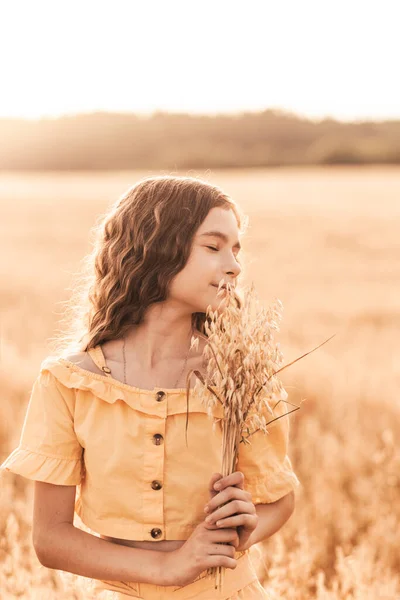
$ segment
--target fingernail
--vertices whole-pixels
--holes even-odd
[[[221,488],[221,484],[218,482],[214,484],[214,489],[216,489],[216,490]]]
[[[212,521],[211,520],[211,515],[207,516],[209,517],[206,517],[205,521],[208,522]]]
[[[204,512],[207,512],[205,513],[209,512],[209,508],[207,505],[204,509]]]

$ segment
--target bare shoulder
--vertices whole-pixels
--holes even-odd
[[[104,374],[95,364],[87,352],[81,352],[69,355],[63,357],[68,361],[73,363],[85,370],[91,371],[91,372],[100,374]]]

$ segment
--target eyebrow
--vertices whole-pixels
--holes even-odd
[[[219,231],[209,231],[201,234],[200,237],[206,236],[213,237],[217,237],[227,243],[229,239],[227,235]],[[241,249],[241,245],[239,241],[235,243],[234,248]]]

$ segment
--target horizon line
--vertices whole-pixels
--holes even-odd
[[[147,111],[96,109],[85,111],[70,111],[54,114],[45,114],[33,116],[25,115],[20,115],[0,114],[0,120],[17,121],[56,121],[71,117],[81,117],[99,114],[114,116],[120,115],[141,117],[146,118],[151,118],[157,115],[174,115],[204,117],[212,117],[216,118],[230,116],[260,115],[267,112],[290,116],[297,119],[314,122],[331,121],[339,123],[374,123],[395,122],[400,120],[400,116],[384,117],[364,116],[348,118],[341,118],[328,114],[321,116],[311,116],[301,112],[297,112],[291,109],[276,107],[271,107],[257,110],[252,109],[248,109],[217,111],[196,111],[174,110],[158,108]]]

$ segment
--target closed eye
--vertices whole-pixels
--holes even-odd
[[[214,247],[209,246],[205,246],[208,248],[215,251],[219,251],[219,249]],[[238,256],[238,252],[235,256],[235,259],[238,264],[240,264],[240,262]]]

